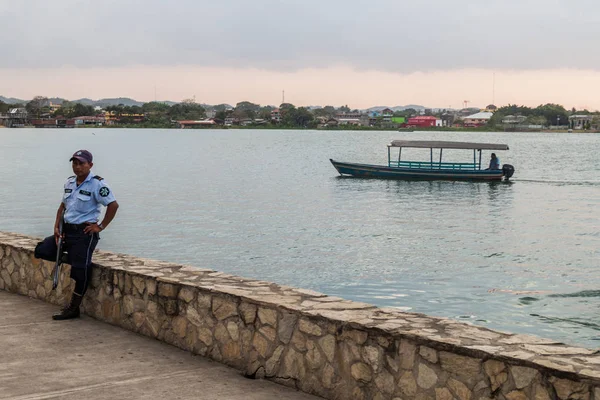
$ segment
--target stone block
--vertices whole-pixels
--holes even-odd
[[[318,343],[326,358],[329,363],[332,363],[335,357],[336,341],[334,336],[329,334],[319,339]]]
[[[288,344],[290,341],[296,325],[298,318],[297,314],[291,313],[283,312],[278,324],[278,334],[279,340],[283,343]]]
[[[238,341],[240,336],[239,333],[239,329],[238,325],[234,322],[230,320],[227,324],[227,330],[232,340],[237,342]]]
[[[273,355],[269,358],[265,364],[265,372],[267,377],[271,377],[276,375],[277,370],[278,370],[281,357],[285,348],[284,346],[278,346],[273,353]]]
[[[264,326],[259,329],[260,333],[271,342],[275,342],[277,338],[277,335],[275,329],[269,326]]]
[[[303,380],[306,374],[306,368],[304,364],[304,358],[302,354],[297,352],[292,349],[288,349],[284,357],[278,376],[282,378],[292,378],[298,380]]]
[[[514,390],[506,394],[505,397],[508,400],[529,400],[525,393],[521,392],[523,391]]]
[[[178,316],[174,318],[173,317],[172,327],[173,331],[179,338],[183,338],[186,336],[187,326],[187,322],[185,318]]]
[[[398,387],[401,394],[405,396],[410,398],[414,397],[417,393],[417,381],[413,375],[412,371],[405,371],[400,377],[398,381]]]
[[[265,325],[269,325],[275,328],[277,327],[277,310],[261,307],[258,310],[258,316],[261,323]]]
[[[334,368],[329,364],[326,364],[324,368],[323,367],[323,372],[321,376],[321,380],[322,384],[325,388],[330,389],[334,388],[336,376]]]
[[[517,389],[522,389],[530,386],[533,380],[539,375],[539,371],[535,369],[527,367],[515,366],[511,366],[510,370]]]
[[[343,331],[341,338],[344,339],[349,339],[355,342],[356,344],[361,345],[365,343],[367,339],[368,335],[366,332],[353,329],[348,329]]]
[[[383,370],[375,374],[375,382],[376,386],[382,393],[386,394],[386,399],[395,392],[394,377],[390,373],[385,370]]]
[[[438,361],[437,351],[429,347],[425,346],[420,346],[419,351],[420,356],[424,359],[434,364]]]
[[[215,328],[214,331],[214,337],[218,343],[222,345],[231,341],[231,338],[227,329],[222,323],[218,323]]]
[[[447,385],[459,400],[471,400],[472,396],[472,393],[467,386],[463,383],[455,379],[451,378],[447,381]]]
[[[438,380],[436,372],[432,369],[426,365],[421,362],[418,367],[417,383],[419,387],[427,390],[435,386]]]
[[[269,343],[266,338],[259,333],[257,331],[254,335],[252,343],[253,347],[262,358],[266,358],[268,354],[269,350]]]
[[[132,279],[133,286],[139,295],[143,295],[145,291],[145,280],[143,277],[137,276],[133,276]]]
[[[238,315],[237,310],[237,305],[234,301],[229,298],[217,296],[215,296],[212,303],[212,312],[216,319],[220,321],[230,317]]]
[[[242,302],[239,306],[239,312],[242,317],[243,321],[248,325],[254,324],[256,318],[257,310],[257,306],[243,301]]]
[[[566,379],[562,379],[554,377],[548,379],[553,386],[559,399],[564,400],[589,400],[589,388],[587,384],[580,382],[576,382]]]
[[[156,295],[157,284],[156,280],[152,277],[146,279],[145,284],[147,294],[151,296]]]
[[[362,348],[362,358],[364,362],[370,365],[374,372],[376,373],[380,370],[382,361],[383,354],[383,350],[379,347],[371,346],[366,346]]]
[[[178,295],[179,287],[178,285],[168,284],[170,283],[159,282],[158,285],[158,295],[169,299],[176,299]]]
[[[478,381],[481,373],[481,361],[482,360],[446,352],[440,352],[439,357],[442,369],[461,378],[464,382],[468,382],[469,384],[473,384]]]
[[[372,376],[373,374],[371,368],[367,364],[360,362],[356,362],[351,367],[351,375],[356,381],[368,383],[372,380]]]
[[[234,362],[242,358],[241,355],[241,351],[239,343],[231,341],[223,345],[221,355],[225,361]]]
[[[207,311],[211,310],[212,302],[212,297],[210,294],[199,292],[197,295],[196,305],[199,312],[202,310],[207,310]]]
[[[306,319],[300,319],[298,326],[300,331],[314,336],[320,336],[324,333],[320,326]]]
[[[295,349],[301,352],[305,352],[307,348],[306,347],[306,336],[297,330],[293,333],[290,343]]]
[[[178,296],[178,298],[182,300],[187,303],[190,303],[195,297],[195,291],[193,288],[183,286],[180,290]]]
[[[412,369],[415,363],[415,357],[417,349],[417,346],[408,340],[402,339],[399,346],[398,350],[398,354],[400,359],[400,367],[403,369]]]
[[[204,328],[198,328],[197,335],[198,335],[198,339],[203,342],[206,346],[212,346],[213,342],[213,335],[211,331],[207,328],[202,327]]]

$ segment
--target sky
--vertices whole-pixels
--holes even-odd
[[[0,60],[0,96],[29,99],[37,95],[70,99],[86,98],[130,97],[140,101],[194,99],[200,103],[214,104],[247,101],[278,106],[283,100],[298,105],[348,105],[353,108],[415,104],[438,108],[516,104],[534,107],[544,103],[557,103],[569,108],[600,110],[600,52],[596,51],[596,38],[600,37],[600,3],[596,0],[419,0],[380,0],[376,2],[353,0],[256,0],[106,0],[0,1],[0,31],[3,42]]]

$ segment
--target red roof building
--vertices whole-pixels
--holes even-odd
[[[406,126],[411,127],[435,127],[437,118],[433,116],[418,116],[416,117],[410,117],[406,123]]]

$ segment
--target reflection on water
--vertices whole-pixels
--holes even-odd
[[[464,320],[502,330],[534,334],[584,346],[596,346],[600,321],[599,230],[597,220],[600,193],[599,170],[594,149],[600,145],[599,135],[455,133],[339,132],[222,130],[180,131],[97,129],[92,136],[90,130],[16,130],[0,129],[0,229],[40,236],[50,233],[64,178],[71,174],[67,160],[76,148],[89,148],[95,154],[95,172],[107,178],[121,205],[118,217],[105,233],[99,247],[103,249],[195,265],[306,288],[374,304]],[[418,139],[509,143],[511,150],[500,157],[517,168],[510,182],[404,181],[340,178],[328,159],[384,165],[387,159],[386,144],[393,139]],[[25,192],[22,184],[36,178]]]

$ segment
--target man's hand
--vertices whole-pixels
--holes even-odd
[[[61,236],[59,229],[57,226],[55,226],[54,231],[54,236],[56,244],[58,245],[58,241]],[[64,234],[63,237],[64,239]]]
[[[103,229],[97,224],[90,224],[85,227],[83,231],[84,231],[85,234],[89,234],[98,233],[102,231]]]

